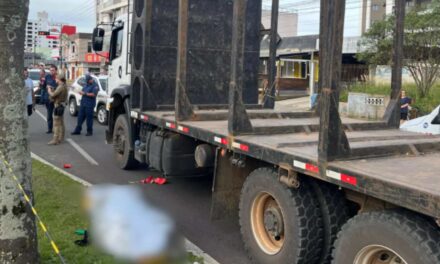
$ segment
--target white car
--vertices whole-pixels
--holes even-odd
[[[98,86],[99,87],[99,91],[97,96],[97,100],[95,108],[95,113],[97,120],[101,125],[105,125],[107,122],[108,113],[106,109],[106,105],[108,97],[107,90],[107,84],[108,76],[98,76],[92,75],[93,79]],[[79,93],[83,88],[85,84],[85,74],[76,79],[69,89],[68,97],[69,107],[69,113],[73,116],[77,116],[78,114],[80,104],[82,96]]]
[[[440,107],[439,105],[436,109],[429,114],[415,119],[410,120],[402,124],[400,127],[401,130],[432,135],[440,135]]]

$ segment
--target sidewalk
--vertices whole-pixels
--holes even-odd
[[[275,110],[278,111],[309,111],[310,109],[310,99],[307,95],[307,97],[302,97],[293,99],[289,99],[275,102]]]

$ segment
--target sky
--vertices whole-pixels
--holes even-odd
[[[280,6],[280,11],[284,10],[291,11],[296,11],[299,17],[298,20],[298,34],[301,35],[319,34],[319,14],[320,0],[279,0]],[[346,10],[345,23],[344,36],[360,36],[360,14],[361,0],[346,0]],[[263,0],[263,5],[270,7],[272,0]]]
[[[92,32],[96,22],[95,15],[95,0],[30,0],[30,9],[29,16],[31,19],[37,17],[37,12],[45,10],[49,13],[49,19],[54,22],[59,22],[78,26],[78,32]],[[280,6],[281,10],[295,10],[299,16],[299,26],[298,31],[299,35],[319,34],[319,4],[320,0],[280,0]],[[361,0],[347,0],[346,11],[345,36],[356,36],[360,34],[360,28],[359,21]],[[263,4],[270,6],[271,0],[263,0]]]
[[[82,32],[91,33],[96,24],[95,5],[95,0],[30,0],[29,19],[37,19],[37,12],[46,11],[49,15],[49,20],[53,22],[58,22],[77,26],[77,32]]]

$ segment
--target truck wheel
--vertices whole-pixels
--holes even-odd
[[[311,185],[316,195],[321,211],[324,229],[324,240],[321,257],[318,263],[323,264],[327,264],[331,263],[331,254],[333,249],[333,245],[341,228],[347,221],[349,217],[349,213],[344,193],[335,187],[324,182],[311,181]]]
[[[130,148],[130,133],[127,118],[125,114],[122,114],[117,117],[114,128],[113,141],[113,145],[116,158],[120,168],[125,170],[134,169],[138,164],[137,160],[135,160],[134,156],[134,152]]]
[[[333,254],[333,263],[338,264],[362,264],[366,263],[395,264],[414,264],[412,263],[435,264],[440,263],[440,250],[439,241],[440,233],[437,227],[432,222],[421,216],[404,211],[398,210],[390,210],[388,211],[364,213],[356,216],[343,226],[342,231],[338,234],[338,238],[335,243],[335,248]]]
[[[310,186],[305,182],[297,189],[291,189],[279,182],[277,172],[268,168],[260,168],[250,174],[244,184],[241,195],[239,212],[241,231],[246,249],[253,263],[270,263],[309,264],[318,262],[321,253],[323,229],[320,209]]]
[[[71,116],[77,116],[78,114],[78,108],[75,98],[71,97],[73,98],[70,98],[69,103],[69,112]]]
[[[107,110],[105,105],[99,105],[97,109],[97,115],[96,115],[98,123],[102,125],[106,125],[107,124],[107,120],[108,116]]]

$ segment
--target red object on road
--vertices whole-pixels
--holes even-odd
[[[168,179],[159,177],[154,179],[154,183],[158,184],[159,185],[163,185],[167,183],[167,180]]]
[[[151,176],[147,177],[147,178],[140,181],[140,183],[145,184],[149,184],[153,183],[154,179],[154,177],[152,176]]]
[[[64,168],[68,169],[71,168],[72,168],[72,164],[64,164]]]

